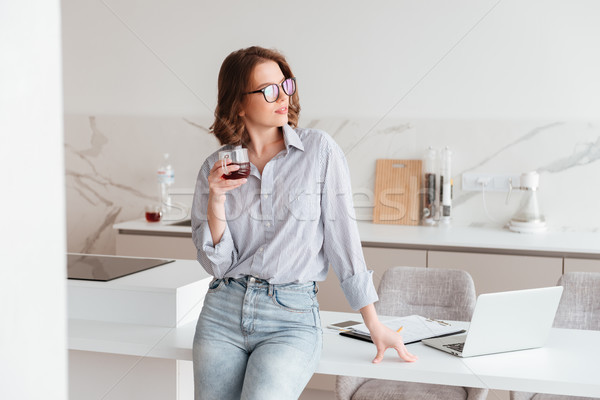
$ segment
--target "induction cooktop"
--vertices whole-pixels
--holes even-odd
[[[173,260],[123,257],[113,256],[87,255],[81,254],[67,254],[67,279],[101,281],[108,281],[152,268],[175,261]]]

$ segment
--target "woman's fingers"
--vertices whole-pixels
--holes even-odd
[[[209,190],[216,195],[221,195],[239,187],[247,182],[247,178],[237,179],[224,179],[225,172],[220,159],[213,166],[208,176]],[[227,168],[229,173],[236,171],[240,168],[239,165],[229,164],[232,161],[227,160],[228,165]]]
[[[377,348],[377,352],[376,356],[373,360],[372,362],[374,363],[378,363],[382,361],[384,357],[384,354],[386,349],[384,348]]]
[[[413,362],[418,360],[418,357],[414,355],[407,351],[406,347],[404,345],[400,346],[393,347],[397,352],[399,357],[403,360],[407,362]],[[385,348],[378,348],[376,356],[372,362],[377,363],[381,362],[384,358]]]
[[[409,352],[408,351],[404,345],[395,347],[395,348],[400,358],[408,362],[413,362],[415,361],[419,358]]]
[[[393,331],[387,327],[381,325],[379,326],[374,326],[371,330],[371,336],[376,347],[377,351],[376,357],[373,359],[373,363],[378,363],[383,360],[385,351],[389,348],[395,349],[402,360],[408,362],[413,362],[417,360],[416,356],[412,354],[407,350],[402,337],[399,333]]]
[[[214,175],[220,177],[221,177],[226,174],[224,169],[223,167],[223,163],[219,159],[213,166],[210,172],[209,171],[209,176]],[[226,162],[227,164],[227,171],[232,172],[240,169],[240,166],[236,164],[231,164],[231,160],[228,159]]]

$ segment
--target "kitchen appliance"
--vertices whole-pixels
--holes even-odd
[[[507,203],[514,189],[522,191],[520,205],[518,210],[508,223],[508,227],[511,231],[523,233],[536,233],[545,231],[547,228],[545,218],[541,211],[538,201],[539,175],[536,171],[522,173],[520,180],[520,186],[516,187],[512,186],[512,181],[509,182],[509,192],[507,198]]]
[[[108,281],[152,268],[169,263],[175,260],[123,257],[100,255],[89,255],[83,254],[67,253],[67,273],[68,279],[102,281]]]

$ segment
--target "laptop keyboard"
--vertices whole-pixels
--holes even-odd
[[[455,351],[461,352],[463,351],[464,343],[465,342],[460,342],[462,343],[455,343],[443,345],[443,346]]]

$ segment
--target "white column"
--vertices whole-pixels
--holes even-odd
[[[67,387],[65,243],[65,218],[63,150],[63,116],[61,51],[60,0],[2,0],[0,4],[0,276],[0,399],[67,399]]]

